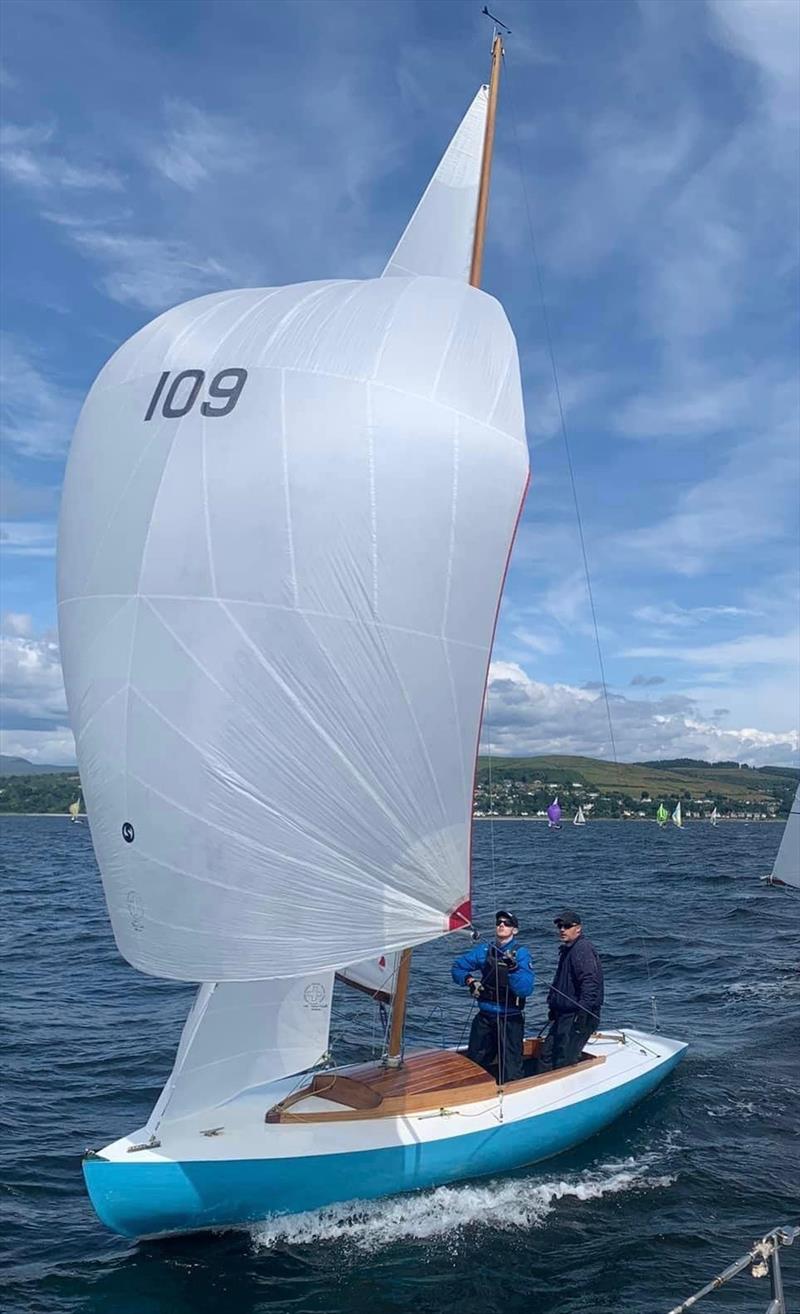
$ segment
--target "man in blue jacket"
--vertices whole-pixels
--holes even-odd
[[[604,996],[603,970],[595,948],[584,934],[580,915],[573,909],[566,909],[554,919],[561,943],[557,968],[547,999],[551,1025],[538,1057],[537,1073],[569,1066],[579,1062],[586,1039],[598,1028]]]
[[[518,918],[512,913],[501,909],[496,915],[496,938],[493,944],[478,944],[457,958],[452,967],[452,978],[458,985],[466,985],[478,1003],[478,1011],[472,1022],[467,1057],[490,1071],[496,1063],[498,1086],[517,1080],[523,1076],[524,1005],[534,986],[534,968],[529,950],[517,944]]]

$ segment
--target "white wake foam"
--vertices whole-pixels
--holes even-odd
[[[675,1179],[669,1175],[650,1175],[660,1155],[651,1154],[603,1164],[578,1176],[539,1181],[534,1178],[494,1179],[370,1201],[358,1201],[334,1205],[306,1213],[266,1220],[250,1229],[255,1246],[269,1249],[281,1243],[303,1244],[335,1241],[357,1251],[371,1251],[405,1240],[454,1239],[464,1229],[516,1230],[538,1228],[562,1200],[590,1201],[621,1192],[666,1187]]]

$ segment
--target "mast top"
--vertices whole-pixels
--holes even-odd
[[[481,280],[487,221],[490,183],[501,63],[504,51],[501,34],[495,25],[492,47],[488,102],[478,198],[475,231],[469,279],[470,286],[480,287]],[[497,25],[497,21],[484,6],[484,11]]]

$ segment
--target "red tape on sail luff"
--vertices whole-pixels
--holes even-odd
[[[471,898],[469,897],[454,908],[449,915],[448,926],[448,931],[462,930],[471,926],[472,919],[471,908]]]

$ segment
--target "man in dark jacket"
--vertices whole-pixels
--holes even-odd
[[[578,1062],[587,1039],[598,1028],[604,996],[603,975],[601,963],[594,947],[584,934],[580,915],[573,909],[566,909],[554,919],[561,943],[557,968],[547,999],[551,1025],[538,1057],[537,1073],[570,1066]]]
[[[466,985],[478,1003],[478,1011],[472,1022],[467,1057],[491,1072],[496,1064],[498,1086],[523,1077],[524,1005],[534,986],[534,970],[529,950],[517,944],[518,918],[512,913],[501,909],[496,915],[496,938],[493,944],[478,944],[457,958],[452,967],[452,978],[458,985]]]

